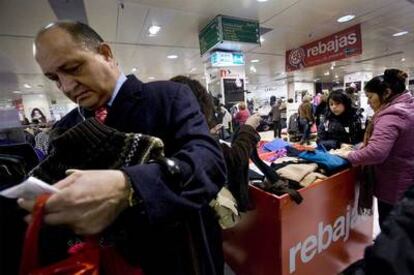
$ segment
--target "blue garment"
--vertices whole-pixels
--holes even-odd
[[[263,149],[266,151],[271,152],[277,151],[278,150],[283,149],[287,146],[289,146],[289,143],[281,139],[274,139],[274,140],[264,145]]]
[[[336,155],[331,154],[327,152],[325,148],[322,146],[318,146],[318,148],[314,151],[306,151],[299,154],[299,157],[306,160],[316,163],[321,167],[324,169],[329,173],[331,173],[347,167],[350,163],[345,159]]]

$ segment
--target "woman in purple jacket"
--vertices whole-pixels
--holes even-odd
[[[374,194],[378,200],[379,222],[381,225],[395,204],[402,198],[403,194],[414,182],[414,99],[410,92],[407,91],[405,86],[407,74],[397,69],[389,69],[385,71],[383,76],[379,76],[372,79],[367,83],[364,89],[368,98],[368,103],[375,113],[371,123],[367,129],[364,140],[364,147],[356,151],[351,152],[346,156],[353,166],[364,165],[372,165],[374,168],[375,182],[374,187]]]

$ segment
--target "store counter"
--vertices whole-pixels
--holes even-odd
[[[357,169],[349,169],[332,176],[325,180],[313,184],[299,191],[304,199],[302,203],[298,205],[287,195],[279,196],[267,193],[256,187],[250,185],[250,195],[255,209],[244,214],[240,222],[233,228],[223,231],[223,245],[226,261],[237,275],[277,275],[281,274],[326,275],[336,274],[353,262],[363,257],[364,248],[372,243],[373,221],[372,216],[357,216],[355,183],[357,179]]]

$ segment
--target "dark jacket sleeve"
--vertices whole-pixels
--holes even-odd
[[[139,165],[124,168],[143,203],[146,215],[152,224],[174,221],[178,218],[183,217],[190,211],[199,209],[208,203],[217,193],[224,184],[226,179],[226,170],[221,151],[217,143],[209,134],[207,125],[195,98],[187,86],[181,85],[171,102],[171,106],[167,124],[171,133],[168,142],[177,148],[170,157],[177,161],[181,169],[181,183],[188,183],[183,186],[167,177],[159,163]]]
[[[345,269],[341,274],[346,275],[365,275],[388,274],[392,275],[403,274],[414,274],[414,240],[413,236],[414,224],[414,184],[405,194],[402,200],[398,203],[383,224],[383,229],[374,242],[374,244],[366,248],[364,258]]]
[[[248,195],[248,169],[250,156],[253,150],[255,150],[260,137],[253,127],[246,125],[242,125],[237,133],[235,135],[231,147],[225,144],[221,144],[221,148],[224,156],[228,171],[228,188],[236,199],[240,211],[246,211],[249,202]]]

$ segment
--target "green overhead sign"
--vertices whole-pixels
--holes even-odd
[[[250,21],[234,18],[222,17],[223,40],[237,42],[251,43],[260,44],[260,36],[259,23],[256,21]]]
[[[221,49],[219,45],[226,41],[231,42],[247,43],[260,44],[260,34],[259,23],[258,21],[248,20],[225,16],[219,15],[214,18],[208,25],[203,28],[199,34],[199,40],[201,56],[213,48]]]
[[[199,34],[199,41],[201,54],[203,54],[221,41],[220,30],[218,17],[215,17],[207,26],[203,28],[201,32]]]

